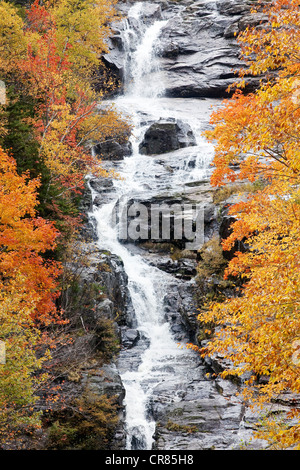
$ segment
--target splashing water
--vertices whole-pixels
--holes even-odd
[[[200,132],[201,123],[206,120],[209,104],[201,104],[202,108],[192,100],[185,100],[185,107],[176,100],[169,100],[162,97],[164,89],[156,56],[160,34],[167,21],[157,21],[146,27],[142,18],[143,3],[137,3],[130,9],[123,33],[124,50],[126,54],[125,67],[125,94],[116,101],[118,108],[132,115],[135,128],[131,139],[133,146],[133,155],[124,159],[117,170],[125,179],[113,182],[116,193],[115,200],[98,208],[94,208],[93,215],[97,221],[100,248],[111,251],[122,259],[128,278],[128,285],[135,313],[140,336],[147,339],[148,346],[142,353],[137,368],[129,364],[120,374],[126,391],[125,403],[126,409],[127,449],[152,449],[155,421],[151,415],[149,404],[152,397],[163,382],[176,381],[180,384],[187,376],[177,376],[172,372],[178,363],[183,364],[183,371],[193,367],[191,360],[193,352],[179,346],[172,336],[169,325],[164,318],[164,298],[170,284],[174,279],[168,274],[148,264],[140,255],[132,254],[118,239],[118,227],[112,224],[112,214],[119,199],[125,201],[135,195],[141,195],[170,183],[175,189],[181,181],[202,178],[207,174],[208,165],[212,157],[212,148],[199,137],[195,148],[183,149],[176,160],[177,170],[170,181],[164,178],[161,184],[156,176],[162,164],[154,158],[139,154],[138,147],[147,126],[141,123],[141,113],[148,116],[148,120],[173,117],[189,121],[196,135]],[[120,361],[124,357],[123,363],[127,360],[126,351],[120,352]],[[180,400],[180,396],[165,398],[172,401]],[[192,159],[196,161],[193,173],[190,164]]]

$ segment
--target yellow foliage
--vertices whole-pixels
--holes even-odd
[[[244,56],[248,61],[248,73],[267,77],[256,92],[245,96],[239,89],[231,99],[225,101],[223,107],[212,116],[213,130],[206,133],[209,139],[216,142],[215,169],[212,179],[213,185],[220,186],[227,182],[247,179],[251,182],[262,179],[268,183],[263,189],[249,195],[247,200],[231,207],[230,212],[236,219],[232,226],[233,232],[223,243],[224,250],[230,250],[236,240],[246,240],[250,250],[245,253],[237,253],[230,263],[225,274],[239,276],[244,282],[241,296],[211,305],[209,310],[200,312],[199,320],[209,325],[213,322],[221,328],[203,351],[204,355],[218,352],[232,361],[233,368],[224,372],[223,376],[250,373],[249,386],[243,395],[254,404],[263,405],[286,390],[300,394],[299,363],[297,354],[300,335],[300,111],[299,103],[300,87],[300,67],[299,63],[300,45],[300,13],[297,1],[275,0],[268,9],[269,23],[265,28],[247,29],[239,38]],[[296,420],[285,428],[272,425],[259,434],[273,443],[286,447],[300,448],[299,441],[300,421]],[[256,378],[262,375],[268,378],[266,384],[258,384]],[[239,170],[233,170],[231,162],[239,162]],[[271,72],[277,71],[275,76],[267,75]]]
[[[15,61],[20,59],[26,55],[27,47],[27,42],[23,32],[24,25],[23,21],[18,14],[14,6],[7,2],[1,0],[0,5],[0,71],[7,73],[14,62]]]
[[[65,0],[59,1],[55,0],[49,2],[49,12],[52,14],[57,26],[58,34],[58,46],[61,55],[64,55],[66,50],[68,50],[68,58],[77,81],[81,78],[91,78],[91,73],[95,67],[99,65],[99,60],[102,54],[108,51],[106,41],[111,31],[109,25],[112,21],[117,19],[115,7],[115,0],[82,0],[79,7],[77,0]]]
[[[4,342],[6,350],[6,362],[0,365],[0,440],[7,438],[8,429],[16,429],[23,424],[37,424],[37,413],[28,413],[27,406],[32,406],[36,399],[37,388],[43,383],[45,376],[34,377],[33,373],[37,371],[48,357],[47,353],[37,357],[35,348],[41,339],[42,334],[36,325],[52,323],[55,312],[55,300],[56,278],[59,273],[58,265],[54,263],[48,264],[39,255],[54,246],[57,232],[52,225],[40,218],[36,218],[35,208],[37,201],[37,193],[38,181],[32,180],[26,183],[26,175],[21,176],[17,174],[15,161],[0,149],[0,273],[0,322],[1,326],[0,339]]]

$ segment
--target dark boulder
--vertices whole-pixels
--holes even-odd
[[[124,139],[116,140],[118,139],[107,139],[106,141],[99,143],[94,146],[94,151],[101,159],[106,160],[121,160],[125,157],[132,155],[132,146],[130,141],[126,137],[125,141],[121,141]]]
[[[139,147],[140,153],[148,155],[157,154],[161,154],[180,149],[181,148],[196,145],[196,141],[193,132],[189,125],[179,120],[160,120],[149,127],[144,136],[144,138]]]

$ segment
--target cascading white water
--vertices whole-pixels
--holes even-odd
[[[123,34],[123,41],[126,54],[125,69],[125,95],[133,97],[156,97],[160,95],[164,89],[161,81],[159,77],[159,67],[156,59],[155,50],[157,43],[157,39],[161,30],[168,21],[157,21],[149,27],[145,28],[141,18],[143,5],[138,3],[130,9],[128,20],[126,20],[125,27]],[[136,29],[131,28],[130,23],[131,18],[136,21]],[[136,50],[132,51],[133,42]]]
[[[139,331],[150,340],[150,346],[144,354],[141,364],[135,372],[130,370],[122,374],[122,380],[126,390],[125,404],[126,408],[127,436],[127,448],[132,449],[133,438],[139,442],[139,446],[145,449],[151,449],[155,427],[155,422],[147,419],[146,410],[148,400],[155,385],[166,378],[159,370],[162,364],[166,363],[182,353],[170,334],[169,325],[163,321],[163,299],[169,277],[157,269],[150,266],[139,256],[131,254],[125,246],[121,245],[117,238],[117,232],[111,223],[111,216],[114,210],[115,201],[106,205],[94,213],[97,222],[101,248],[107,249],[121,257],[129,282],[129,288]],[[153,378],[153,382],[149,384],[149,378]]]
[[[154,392],[163,381],[183,381],[186,377],[177,377],[171,371],[176,363],[186,364],[187,369],[190,365],[190,358],[193,353],[179,346],[171,335],[169,326],[164,319],[164,307],[163,300],[171,280],[169,275],[150,265],[141,256],[132,254],[118,239],[118,229],[112,222],[112,215],[117,201],[121,199],[125,201],[132,197],[147,193],[169,184],[176,187],[180,181],[197,180],[205,177],[212,155],[212,147],[199,137],[197,147],[185,149],[178,153],[181,158],[174,157],[178,167],[172,176],[172,181],[160,183],[156,177],[158,164],[153,157],[139,155],[138,146],[146,127],[140,124],[140,112],[149,116],[148,120],[169,117],[181,118],[188,121],[196,134],[200,132],[201,122],[207,118],[209,103],[195,104],[193,100],[187,100],[184,108],[175,100],[169,100],[162,97],[162,80],[156,78],[159,72],[155,58],[155,49],[160,33],[166,22],[158,21],[148,27],[144,25],[141,18],[142,3],[136,3],[129,12],[123,38],[127,55],[126,63],[125,94],[116,101],[117,108],[132,115],[135,128],[132,138],[133,155],[124,159],[118,170],[123,179],[114,182],[116,197],[114,201],[99,208],[95,208],[93,214],[97,221],[100,248],[108,250],[122,258],[128,278],[129,287],[137,322],[137,327],[143,337],[147,338],[149,346],[143,353],[138,367],[132,369],[129,363],[127,369],[120,372],[126,392],[125,403],[126,407],[127,449],[152,449],[155,422],[148,414],[147,407]],[[191,158],[195,159],[196,163],[192,172],[189,165]],[[173,396],[172,400],[180,400],[179,396]],[[133,19],[136,28],[130,26]]]

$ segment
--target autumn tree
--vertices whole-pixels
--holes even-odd
[[[222,376],[251,374],[243,395],[254,404],[263,405],[288,391],[298,394],[300,389],[298,350],[300,334],[300,237],[300,155],[299,151],[300,135],[300,10],[296,0],[276,0],[265,9],[269,22],[256,28],[248,28],[238,36],[243,56],[247,66],[241,74],[241,79],[232,98],[225,100],[222,107],[211,115],[212,130],[205,134],[215,145],[214,172],[212,178],[212,185],[221,186],[237,180],[263,181],[263,189],[250,194],[247,200],[230,206],[230,213],[235,219],[230,236],[223,241],[223,250],[230,250],[237,240],[246,242],[249,249],[244,253],[237,252],[226,270],[225,276],[237,276],[243,284],[242,295],[209,306],[199,314],[199,320],[205,325],[215,324],[215,331],[207,346],[202,349],[202,355],[220,353],[232,362],[232,369],[223,372]],[[299,448],[300,424],[298,407],[295,405],[282,426],[270,418],[266,432],[258,433],[279,448]],[[248,74],[261,76],[260,86],[255,93],[243,94],[243,88]],[[263,376],[266,380],[258,381]]]
[[[36,394],[45,378],[39,371],[48,357],[46,340],[52,340],[46,333],[54,328],[54,324],[63,322],[58,297],[63,277],[61,274],[70,260],[62,257],[58,247],[63,247],[65,253],[69,253],[81,222],[78,205],[84,186],[85,177],[89,174],[108,176],[107,172],[101,167],[101,161],[92,155],[91,148],[94,143],[121,134],[129,129],[128,123],[112,107],[100,102],[103,94],[95,93],[93,79],[105,48],[104,42],[110,31],[108,24],[115,16],[113,1],[87,1],[40,2],[35,0],[21,18],[13,5],[0,0],[0,79],[6,81],[7,101],[0,109],[0,143],[7,151],[0,149],[0,339],[6,343],[7,363],[0,367],[0,433],[4,434],[9,422],[15,430],[22,424],[38,424],[38,417],[33,411]],[[57,258],[66,263],[62,266],[56,262]]]
[[[46,260],[41,255],[55,246],[58,233],[52,224],[36,216],[37,190],[39,184],[38,180],[28,180],[28,175],[18,176],[16,169],[16,162],[0,148],[0,314],[0,339],[4,342],[6,349],[6,362],[0,366],[0,440],[8,438],[9,432],[25,425],[38,425],[37,414],[29,411],[34,404],[37,390],[46,378],[42,374],[37,378],[36,373],[48,357],[47,350],[38,357],[36,349],[43,337],[42,330],[55,321],[60,321],[55,305],[58,289],[57,279],[60,272],[60,266],[55,262]]]
[[[128,128],[128,123],[110,106],[100,106],[99,99],[90,84],[91,70],[88,74],[89,65],[94,67],[99,59],[98,54],[104,50],[103,38],[108,34],[108,28],[104,24],[105,15],[112,7],[109,2],[105,6],[100,2],[96,2],[92,15],[92,2],[82,2],[81,7],[77,12],[73,1],[61,2],[48,10],[36,0],[28,11],[28,26],[26,30],[28,45],[28,54],[24,60],[19,60],[17,66],[22,80],[29,84],[28,92],[38,103],[35,126],[37,134],[37,139],[40,143],[39,155],[45,163],[51,174],[49,183],[63,188],[65,198],[72,193],[82,189],[85,175],[91,173],[104,176],[108,173],[101,168],[101,162],[92,155],[91,146],[94,142],[102,141],[109,137],[123,134]],[[99,19],[94,26],[98,30],[103,26],[105,32],[99,33],[100,41],[93,40],[94,36],[91,31],[91,25],[86,23],[91,16]],[[85,73],[80,75],[77,70],[78,66],[81,70],[85,69]],[[82,27],[86,27],[86,37],[83,33]],[[81,62],[85,57],[86,65],[82,66]],[[78,22],[82,21],[79,29]],[[73,23],[67,27],[68,22]]]
[[[110,105],[101,105],[101,94],[96,93],[93,86],[93,77],[100,62],[101,53],[106,51],[105,40],[110,31],[108,24],[116,16],[112,1],[106,2],[99,0],[95,2],[85,1],[78,3],[71,0],[60,2],[51,1],[43,5],[35,0],[28,10],[26,20],[23,24],[12,8],[7,8],[5,1],[1,4],[10,22],[16,22],[18,34],[23,32],[22,50],[12,57],[10,66],[13,71],[13,81],[20,94],[20,99],[24,98],[24,89],[27,102],[30,97],[35,106],[33,118],[27,120],[35,129],[35,137],[39,145],[37,160],[40,166],[45,165],[42,207],[52,207],[52,211],[57,207],[60,213],[67,200],[68,210],[72,212],[72,204],[84,187],[84,176],[91,173],[105,177],[108,173],[101,168],[101,161],[92,155],[91,147],[94,143],[118,136],[123,136],[129,130],[129,123]],[[8,50],[13,39],[2,25],[3,49]],[[3,62],[5,66],[9,63],[7,57]]]
[[[110,34],[111,30],[110,24],[119,18],[115,8],[116,0],[82,0],[79,5],[78,0],[65,0],[61,1],[53,0],[48,1],[48,11],[52,14],[55,19],[58,33],[58,51],[62,57],[68,48],[68,57],[75,81],[88,82],[89,87],[95,84],[95,80],[99,80],[99,73],[98,71],[101,60],[101,56],[108,51],[107,40]],[[106,82],[105,87],[112,85]]]
[[[23,21],[18,14],[16,8],[8,2],[2,1],[0,3],[0,70],[8,74],[14,66],[15,62],[26,55],[27,47],[26,40],[23,29],[24,25]]]

